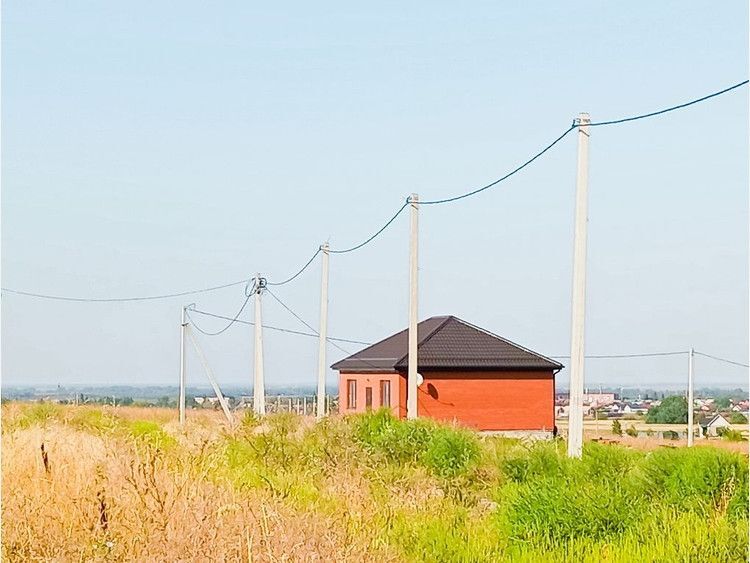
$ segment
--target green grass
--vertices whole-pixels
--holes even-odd
[[[302,424],[300,418],[289,414],[271,415],[259,420],[249,415],[232,431],[220,434],[192,460],[198,477],[233,487],[240,494],[249,489],[262,490],[297,510],[344,522],[351,537],[366,537],[372,553],[409,561],[664,561],[746,561],[748,545],[748,456],[712,447],[666,448],[645,452],[610,444],[586,443],[582,459],[568,459],[563,441],[526,443],[498,437],[481,437],[465,429],[424,420],[400,421],[383,410],[358,416],[326,419],[316,424]],[[112,439],[125,439],[153,447],[166,459],[184,463],[185,450],[175,447],[179,438],[154,421],[123,421],[98,411],[81,410],[64,418],[58,409],[37,404],[21,413],[23,424],[46,424],[55,419],[90,433],[111,432]]]
[[[290,419],[268,418],[266,430],[228,439],[227,460],[238,486],[265,487],[301,508],[319,510],[328,515],[351,509],[347,498],[326,493],[327,480],[359,471],[367,478],[368,514],[351,521],[356,533],[371,534],[373,545],[383,547],[413,561],[637,561],[744,561],[747,548],[748,465],[746,456],[712,448],[664,449],[647,453],[615,445],[587,444],[581,460],[567,459],[563,442],[541,442],[529,446],[513,440],[479,437],[465,430],[424,420],[402,422],[383,411],[331,421],[301,431]],[[429,500],[411,505],[404,498],[435,490]]]

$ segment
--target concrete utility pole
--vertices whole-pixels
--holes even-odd
[[[265,415],[265,398],[264,375],[262,327],[261,292],[266,286],[266,280],[256,273],[254,288],[254,320],[255,324],[254,329],[254,377],[253,400],[253,409],[255,414],[261,416]]]
[[[322,267],[319,328],[319,347],[316,417],[319,420],[325,416],[325,392],[327,368],[326,363],[327,329],[328,311],[328,291],[329,269],[329,246],[327,242],[320,247],[322,252]]]
[[[693,446],[694,436],[694,349],[691,347],[689,351],[688,382],[687,412],[687,446],[689,447]]]
[[[185,423],[186,393],[186,375],[185,370],[186,366],[185,359],[185,333],[187,324],[185,307],[183,305],[181,316],[180,341],[180,368],[179,391],[179,422],[181,425]]]
[[[571,332],[570,400],[568,438],[568,456],[578,458],[582,457],[583,437],[583,400],[585,343],[584,338],[586,283],[587,227],[588,217],[588,156],[590,116],[586,113],[580,113],[578,120],[578,150],[575,218]]]
[[[419,199],[417,194],[412,194],[409,200],[411,209],[410,218],[410,278],[409,317],[408,340],[408,368],[407,391],[407,419],[417,419],[417,406],[418,340],[418,221]]]

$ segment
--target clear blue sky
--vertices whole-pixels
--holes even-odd
[[[2,3],[2,286],[51,294],[101,297],[169,292],[227,283],[260,272],[277,279],[293,273],[324,239],[339,247],[356,243],[376,229],[412,191],[426,199],[451,195],[481,185],[505,173],[564,130],[581,110],[600,120],[649,111],[691,99],[743,80],[748,74],[748,18],[746,2],[514,3],[298,3],[281,6],[244,2],[49,2],[12,0]],[[748,344],[748,89],[744,88],[707,103],[657,119],[593,131],[591,142],[587,352],[594,354],[696,349],[744,361]],[[547,355],[568,354],[576,136],[572,135],[531,168],[495,190],[452,206],[422,209],[420,317],[451,313]],[[241,287],[194,298],[132,304],[65,304],[5,294],[2,306],[2,383],[177,384],[180,306],[188,302],[221,314],[233,314],[244,299]],[[404,214],[377,242],[355,254],[331,257],[330,335],[373,341],[405,327],[407,319],[408,218]],[[681,384],[685,379],[685,358],[587,362],[587,385]],[[315,383],[316,340],[266,332],[266,385]],[[220,338],[200,338],[221,384],[251,383],[252,328],[238,324]],[[276,293],[310,323],[317,325],[320,270],[318,262],[295,282]],[[746,371],[698,359],[697,386],[747,384]],[[263,310],[266,323],[297,329],[304,328],[269,297]],[[205,384],[196,359],[190,358],[190,384]],[[342,356],[331,348],[329,364]],[[205,318],[206,329],[222,326]]]

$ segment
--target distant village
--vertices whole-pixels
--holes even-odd
[[[675,416],[680,417],[672,420],[649,420],[649,413],[660,407],[666,399],[678,397],[686,406],[687,402],[682,396],[673,395],[659,399],[653,398],[643,398],[639,395],[635,398],[623,398],[614,392],[585,392],[583,397],[584,417],[595,420],[644,420],[648,422],[674,424],[684,423],[686,413],[675,409]],[[720,397],[703,397],[694,399],[694,410],[697,424],[701,429],[701,436],[718,436],[722,434],[722,430],[737,425],[747,424],[750,417],[750,401],[746,399],[739,399],[726,396]],[[555,411],[556,419],[567,419],[569,412],[569,393],[557,393],[555,399]]]
[[[638,427],[631,435],[644,437],[654,435],[647,427],[654,424],[686,424],[686,407],[673,411],[671,415],[657,419],[654,414],[664,403],[678,399],[686,406],[685,396],[666,391],[661,392],[651,389],[639,391],[627,390],[627,396],[612,390],[586,391],[583,396],[584,416],[588,421],[608,422],[619,421],[626,433],[630,422]],[[177,408],[177,399],[172,388],[140,390],[134,388],[120,387],[116,388],[91,388],[85,393],[62,388],[52,389],[17,388],[3,390],[3,400],[48,401],[63,404],[100,404],[104,405]],[[746,391],[739,389],[730,391],[705,389],[700,392],[694,402],[695,419],[701,435],[708,437],[721,436],[724,429],[747,426],[750,415],[750,404]],[[284,391],[280,389],[266,396],[266,412],[289,412],[301,415],[315,415],[316,396],[312,390],[290,389]],[[196,389],[187,396],[187,408],[198,410],[217,410],[221,408],[218,398],[209,392],[200,392]],[[224,395],[229,408],[235,411],[252,410],[252,395],[237,391]],[[555,418],[560,426],[566,426],[569,413],[569,393],[557,392],[554,397]],[[326,396],[326,411],[332,413],[339,412],[339,397],[331,388]]]

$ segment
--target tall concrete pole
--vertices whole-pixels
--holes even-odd
[[[689,353],[688,378],[687,417],[687,446],[689,447],[693,446],[694,436],[694,350],[691,346]]]
[[[254,376],[253,401],[253,409],[255,414],[259,416],[265,415],[265,397],[264,374],[262,327],[261,293],[265,285],[265,280],[258,273],[255,278],[254,297]]]
[[[590,115],[581,112],[578,119],[578,146],[574,246],[571,335],[569,428],[568,429],[568,456],[578,458],[582,457],[583,437],[583,402],[585,342],[584,337],[585,315],[586,281],[587,230],[588,214],[588,156]]]
[[[410,269],[409,325],[408,332],[408,363],[407,396],[407,419],[416,419],[418,415],[417,410],[417,389],[418,355],[417,349],[418,343],[418,217],[419,201],[417,193],[410,196]]]
[[[327,242],[321,246],[322,256],[322,267],[319,328],[319,346],[318,369],[317,395],[316,416],[318,420],[325,416],[325,407],[326,375],[327,371],[326,360],[327,331],[328,309],[328,290],[329,268],[329,246]]]
[[[180,339],[180,368],[179,391],[179,422],[181,425],[185,423],[186,393],[186,380],[185,343],[186,319],[185,308],[183,305],[181,316]]]

